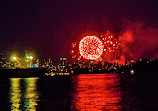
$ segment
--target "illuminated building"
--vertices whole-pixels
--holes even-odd
[[[38,62],[39,64],[39,66],[42,67],[49,68],[53,67],[53,63],[51,58],[47,58],[43,59],[38,60],[37,64]]]
[[[118,63],[114,63],[114,66],[117,67],[118,67]]]
[[[131,60],[131,64],[134,64],[136,62],[133,60]]]
[[[60,58],[61,64],[63,66],[65,66],[67,63],[67,59],[65,58]]]
[[[58,68],[59,72],[67,72],[67,59],[65,58],[60,58],[60,65],[59,63]]]
[[[3,57],[2,53],[0,53],[0,67],[2,67],[3,63],[2,59]]]
[[[0,53],[0,67],[6,67],[7,65],[7,59],[2,55],[4,54]]]

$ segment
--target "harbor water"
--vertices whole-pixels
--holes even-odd
[[[122,83],[121,79],[119,74],[80,74],[78,75],[74,75],[70,77],[65,76],[41,78],[17,78],[1,79],[0,82],[0,107],[2,111],[32,111],[145,111],[149,110],[156,111],[158,108],[158,100],[157,102],[158,97],[156,91],[153,87],[147,86],[141,87],[134,82],[135,80],[131,83],[130,82]]]

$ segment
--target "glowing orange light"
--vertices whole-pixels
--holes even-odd
[[[80,55],[86,59],[93,60],[94,60],[98,58],[102,55],[104,46],[100,39],[98,37],[94,36],[87,36],[82,39],[81,40],[79,44],[79,47]]]
[[[72,74],[75,72],[72,70],[71,73]]]

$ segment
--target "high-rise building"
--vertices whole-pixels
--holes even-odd
[[[7,62],[5,57],[4,57],[2,53],[0,53],[0,67],[5,67]]]
[[[65,58],[60,58],[61,64],[63,66],[65,66],[67,63],[67,59]]]

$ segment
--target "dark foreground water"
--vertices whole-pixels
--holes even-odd
[[[123,86],[118,74],[82,74],[80,75],[75,75],[72,77],[63,77],[39,78],[20,78],[0,79],[0,111],[7,111],[11,110],[18,111],[72,111],[122,111],[148,111],[146,110],[153,111],[158,111],[158,101],[157,91],[155,94],[157,87],[152,88],[149,86],[137,86],[137,84],[133,84],[136,82],[128,83],[123,83]]]

